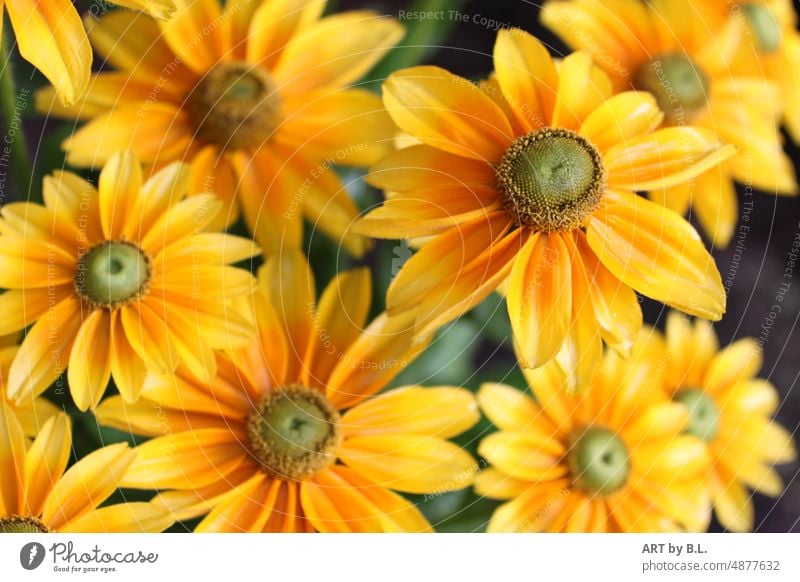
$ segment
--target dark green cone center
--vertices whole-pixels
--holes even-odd
[[[320,391],[298,385],[289,385],[267,395],[262,400],[248,421],[248,432],[253,453],[265,469],[276,476],[287,479],[300,480],[310,477],[333,462],[340,439],[338,423],[340,415]]]
[[[606,495],[616,492],[625,485],[630,474],[631,466],[628,450],[620,437],[610,430],[600,427],[589,427],[575,438],[568,454],[568,461],[575,484],[582,489],[593,494]]]
[[[717,435],[719,427],[719,410],[713,398],[700,389],[692,388],[679,390],[674,396],[674,400],[687,406],[690,415],[690,419],[686,431],[687,432],[698,437],[706,442],[710,442]]]
[[[515,215],[519,223],[539,231],[549,232],[576,229],[599,204],[605,187],[605,176],[600,155],[588,141],[571,131],[559,129],[544,129],[518,138],[506,152],[497,171],[499,189],[507,209]]]
[[[128,242],[120,241],[103,243],[92,248],[79,259],[76,280],[76,290],[81,296],[97,306],[113,307],[136,298],[146,289],[150,276],[150,268],[148,259],[139,248]]]
[[[768,54],[774,53],[780,48],[782,37],[780,26],[775,16],[767,6],[749,3],[741,4],[742,11],[746,18],[751,31],[754,35],[758,46],[761,51]]]
[[[634,75],[634,85],[637,89],[650,92],[656,99],[658,105],[665,115],[666,122],[671,125],[681,125],[689,122],[706,106],[709,90],[709,80],[705,73],[685,54],[668,54],[657,57],[646,63]]]
[[[0,534],[5,533],[48,533],[48,529],[41,520],[33,517],[12,516],[8,517],[0,517]]]

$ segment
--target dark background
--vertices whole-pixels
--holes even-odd
[[[781,393],[782,402],[776,418],[796,436],[800,414],[800,330],[800,277],[796,271],[776,317],[770,316],[787,263],[791,243],[800,233],[800,199],[780,198],[756,192],[747,234],[740,240],[738,227],[729,249],[712,251],[729,292],[728,313],[716,327],[722,346],[740,337],[752,336],[763,340],[765,364],[760,376],[770,379]],[[472,22],[473,14],[534,33],[557,55],[564,55],[567,48],[537,22],[540,3],[523,0],[431,0],[414,2],[381,0],[331,0],[329,11],[369,7],[397,17],[399,10],[419,10],[424,3],[429,10],[457,10],[468,17],[469,23],[455,20],[403,24],[415,26],[406,42],[373,71],[371,86],[377,89],[380,79],[395,68],[428,62],[473,79],[486,77],[492,67],[491,54],[496,31]],[[495,296],[441,332],[430,349],[394,383],[456,384],[477,388],[483,381],[504,381],[521,388],[525,385],[512,357],[505,307]],[[481,531],[497,503],[480,499],[467,490],[439,496],[429,500],[412,496],[439,531]],[[755,494],[757,532],[800,532],[800,481],[797,463],[777,468],[788,486],[778,501]],[[72,130],[72,123],[40,119],[30,106],[24,113],[24,127],[35,168],[34,187],[41,182],[41,176],[65,165],[58,144]],[[376,289],[373,312],[383,308],[383,294],[396,268],[410,254],[406,244],[382,241],[364,261],[373,268]],[[128,435],[97,427],[92,415],[78,413],[66,399],[57,399],[75,418],[75,456],[80,457],[102,444],[122,440],[137,442]],[[307,249],[321,289],[336,270],[352,265],[328,240],[309,232]],[[364,185],[359,172],[344,172],[350,191],[363,209],[380,201],[379,194]],[[32,89],[43,84],[43,78],[17,59],[19,86]],[[474,453],[478,440],[492,429],[485,420],[459,441]],[[659,304],[644,299],[645,322],[660,326],[666,310]],[[7,182],[0,201],[18,198],[21,186]],[[126,492],[118,498],[138,499],[150,497],[139,492]],[[800,158],[800,150],[789,144],[788,151],[796,163]],[[98,4],[78,2],[83,12]],[[185,531],[192,523],[176,526],[175,531]]]

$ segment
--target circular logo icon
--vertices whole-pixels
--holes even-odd
[[[45,549],[43,545],[37,542],[30,542],[23,546],[20,552],[20,562],[23,568],[27,570],[33,570],[41,565],[45,557]]]

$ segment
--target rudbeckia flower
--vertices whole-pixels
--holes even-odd
[[[410,317],[389,318],[383,313],[364,329],[372,294],[368,270],[360,269],[342,273],[329,284],[316,305],[313,278],[299,250],[269,259],[260,274],[262,294],[254,296],[260,339],[248,347],[219,356],[219,375],[209,383],[201,383],[179,372],[176,376],[149,375],[140,402],[127,406],[117,397],[108,398],[96,411],[99,422],[155,438],[137,447],[137,457],[121,480],[122,486],[165,490],[153,502],[169,508],[179,520],[207,514],[195,531],[370,532],[425,531],[432,529],[417,508],[394,491],[422,494],[440,493],[469,486],[478,468],[472,456],[447,440],[473,426],[479,417],[473,394],[461,388],[406,386],[375,395],[426,346],[414,339]]]
[[[15,416],[22,426],[25,435],[31,438],[35,437],[41,427],[48,419],[60,410],[44,397],[35,398],[19,406],[7,398],[6,381],[11,363],[16,355],[18,350],[19,333],[0,337],[0,399]]]
[[[481,87],[437,67],[417,67],[393,73],[383,86],[385,106],[400,128],[423,143],[389,155],[370,172],[370,183],[387,191],[387,202],[364,217],[355,228],[360,232],[382,238],[433,237],[401,268],[387,292],[388,313],[414,311],[419,332],[423,334],[463,314],[507,280],[507,305],[524,368],[540,367],[557,355],[572,386],[585,386],[601,352],[601,337],[623,350],[629,348],[641,324],[641,312],[634,290],[693,314],[718,320],[724,311],[725,297],[719,274],[694,229],[676,213],[636,195],[634,191],[678,185],[733,155],[732,146],[723,146],[710,132],[685,126],[654,131],[664,116],[651,94],[640,92],[613,93],[611,83],[586,52],[573,53],[558,66],[540,42],[521,30],[501,30],[494,50],[495,77]]]
[[[178,159],[190,163],[192,192],[213,192],[228,203],[219,220],[225,225],[235,222],[240,205],[247,224],[266,253],[301,245],[303,217],[358,256],[366,250],[367,241],[346,231],[359,212],[331,165],[364,166],[373,163],[392,148],[393,125],[376,94],[352,86],[403,37],[403,27],[395,20],[367,11],[353,11],[320,18],[326,4],[324,0],[232,0],[222,9],[217,0],[183,0],[175,17],[165,24],[135,13],[117,12],[106,15],[88,30],[96,52],[117,70],[95,74],[83,99],[71,108],[61,107],[47,89],[38,95],[37,108],[44,113],[89,121],[64,142],[68,163],[82,168],[104,164],[112,150],[131,149],[146,165],[159,168]]]
[[[137,399],[146,368],[170,372],[181,362],[193,373],[202,377],[215,374],[213,349],[252,339],[254,328],[250,320],[227,307],[230,298],[251,293],[256,282],[249,272],[228,265],[259,253],[253,241],[205,230],[223,205],[210,194],[188,197],[188,170],[179,163],[171,164],[144,182],[140,164],[130,153],[114,155],[100,174],[98,188],[69,172],[56,172],[44,180],[44,203],[6,203],[0,212],[0,287],[9,289],[0,296],[0,334],[11,333],[32,325],[11,365],[6,386],[9,397],[21,404],[42,393],[66,369],[70,392],[81,411],[97,405],[112,375],[121,394],[129,401]]]
[[[74,103],[84,92],[90,77],[93,56],[84,26],[72,0],[4,0],[0,5],[0,21],[6,8],[21,56],[39,70],[52,84],[60,102],[65,105]],[[135,10],[144,10],[156,18],[167,19],[176,8],[172,0],[110,0],[114,4]],[[3,32],[0,26],[0,43]],[[5,68],[8,63],[1,63]]]
[[[636,89],[652,93],[665,114],[665,124],[669,126],[692,126],[706,128],[728,143],[736,145],[738,154],[721,166],[704,173],[695,180],[650,191],[651,198],[684,215],[691,204],[704,230],[716,245],[725,246],[730,242],[738,218],[737,201],[734,181],[775,194],[792,195],[798,192],[793,164],[783,151],[779,129],[781,99],[777,86],[753,71],[736,71],[733,63],[742,41],[742,28],[732,19],[720,30],[715,30],[714,20],[702,6],[689,0],[657,0],[647,3],[636,0],[551,0],[543,6],[542,21],[572,47],[590,52],[618,89]]]
[[[67,415],[59,412],[48,420],[32,443],[26,439],[23,428],[7,405],[0,400],[0,474],[3,480],[0,490],[0,533],[93,532],[111,533],[118,532],[160,532],[172,525],[173,520],[163,508],[146,502],[123,503],[98,507],[118,488],[118,480],[135,457],[135,453],[124,443],[110,445],[94,451],[67,469],[72,442],[70,421]]]
[[[796,105],[800,100],[800,34],[797,29],[797,17],[791,0],[759,0],[755,1],[701,0],[708,6],[710,18],[717,17],[719,28],[728,25],[729,19],[743,28],[743,40],[732,65],[737,75],[744,75],[754,78],[762,77],[770,80],[780,88],[783,106],[784,123],[794,141],[800,143],[800,111]]]
[[[685,432],[690,416],[682,405],[668,401],[659,377],[664,368],[653,354],[663,353],[660,337],[644,328],[630,359],[623,359],[610,351],[594,376],[590,391],[572,396],[561,390],[562,371],[552,363],[538,370],[525,372],[533,396],[503,384],[484,384],[477,395],[482,410],[499,430],[482,440],[478,451],[491,465],[476,477],[477,494],[505,501],[495,511],[488,525],[488,532],[636,532],[705,531],[711,516],[710,500],[703,481],[710,460],[701,439]]]
[[[673,401],[684,404],[691,415],[687,431],[706,442],[712,461],[707,483],[718,519],[727,530],[750,531],[754,526],[754,508],[749,488],[771,497],[779,497],[783,491],[783,482],[771,465],[796,461],[797,455],[791,434],[770,419],[780,404],[778,392],[770,382],[756,377],[763,363],[760,346],[751,338],[741,339],[721,350],[711,324],[703,321],[692,323],[680,314],[670,313],[666,327],[667,361],[665,378],[667,391]]]

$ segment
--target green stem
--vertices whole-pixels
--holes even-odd
[[[24,131],[21,125],[12,128],[13,121],[19,118],[18,95],[14,81],[9,44],[10,35],[7,30],[0,44],[0,107],[3,119],[5,132],[0,144],[0,152],[8,146],[18,182],[22,188],[22,192],[29,198],[33,190],[32,186],[33,176]]]
[[[404,23],[407,28],[407,33],[403,40],[373,71],[369,76],[369,80],[382,80],[392,73],[400,69],[417,65],[430,55],[440,48],[457,22],[456,19],[447,17],[443,19],[424,18]],[[447,14],[459,10],[466,0],[416,0],[408,12],[425,13],[443,12]]]

